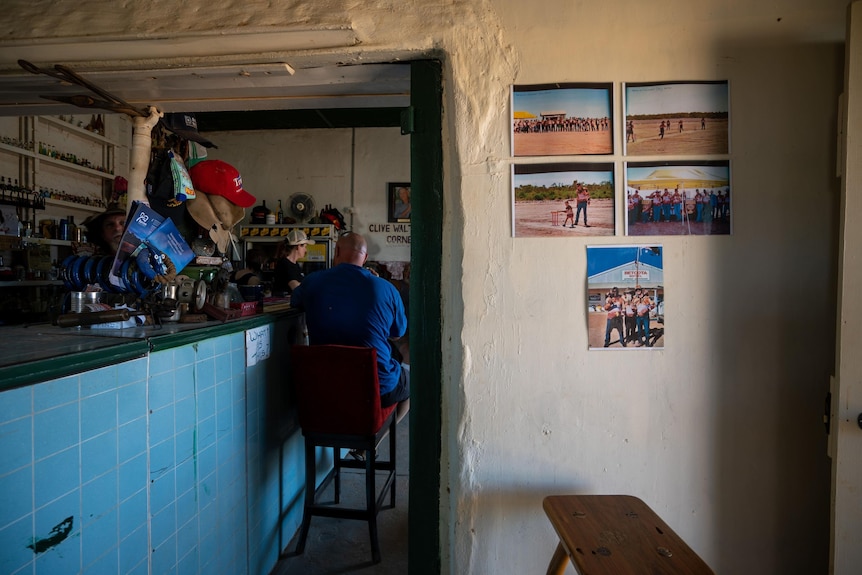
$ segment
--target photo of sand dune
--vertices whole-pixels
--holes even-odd
[[[624,153],[631,156],[660,155],[716,155],[729,153],[729,94],[727,81],[714,82],[687,82],[626,84],[624,89],[625,101]]]

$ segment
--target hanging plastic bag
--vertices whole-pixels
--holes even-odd
[[[176,156],[172,150],[168,150],[168,154],[170,161],[170,165],[174,188],[174,196],[177,201],[184,201],[188,199],[194,199],[196,195],[189,173],[181,159]]]

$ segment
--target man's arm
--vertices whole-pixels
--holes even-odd
[[[291,308],[303,308],[303,295],[302,284],[300,284],[295,287],[290,295],[290,304]]]
[[[405,333],[407,329],[407,318],[401,297],[397,290],[391,283],[387,282],[390,288],[390,298],[392,301],[394,312],[392,325],[390,327],[390,338],[395,339],[402,337]]]

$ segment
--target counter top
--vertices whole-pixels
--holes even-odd
[[[288,309],[280,311],[237,318],[225,321],[210,321],[203,323],[165,323],[160,326],[143,326],[121,329],[64,328],[46,324],[0,327],[0,391],[34,383],[145,356],[151,352],[174,347],[271,323],[275,317],[302,314],[297,310]]]

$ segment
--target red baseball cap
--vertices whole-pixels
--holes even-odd
[[[243,189],[241,175],[232,165],[220,160],[205,160],[197,163],[188,170],[195,189],[208,194],[220,195],[238,206],[245,208],[253,206],[256,202],[256,198]]]

